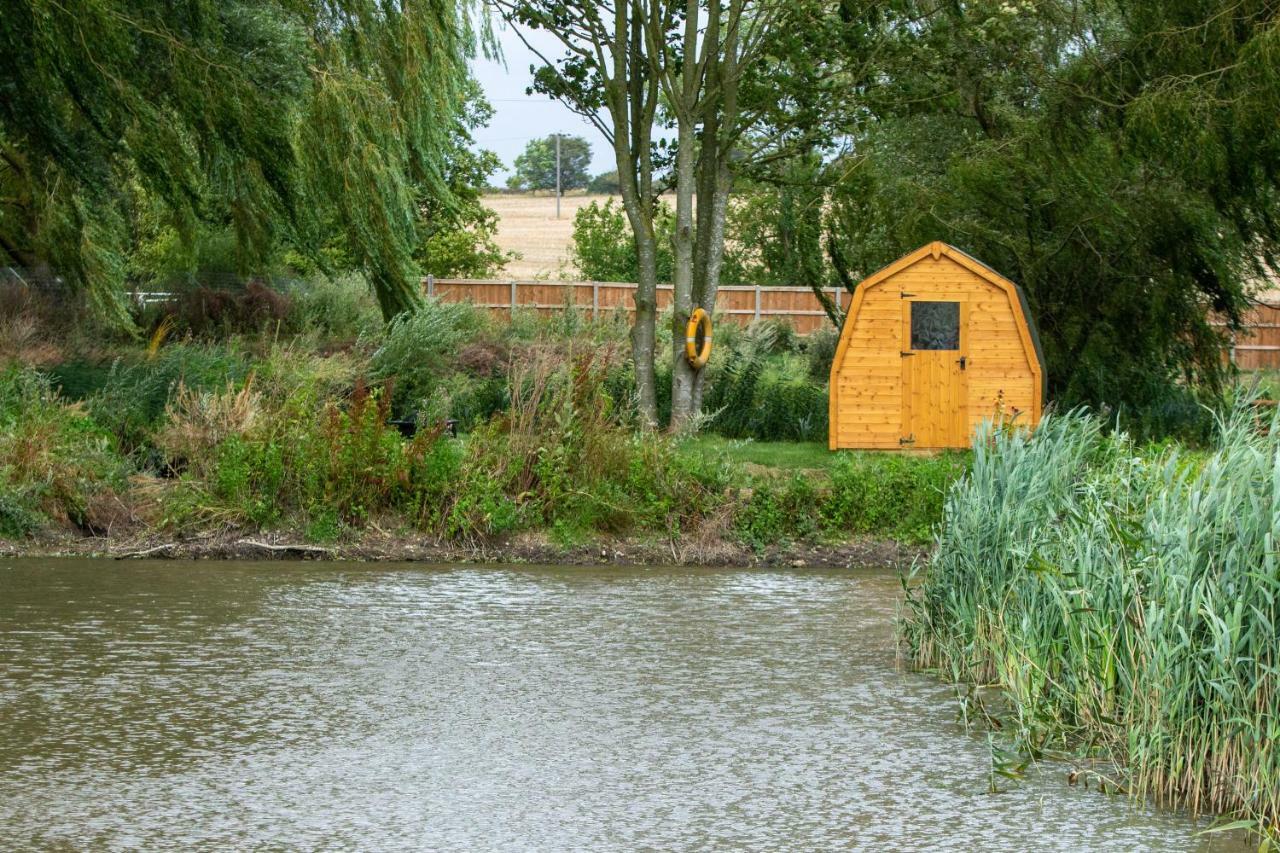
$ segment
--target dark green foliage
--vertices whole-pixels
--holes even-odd
[[[757,481],[750,498],[734,517],[735,528],[743,541],[757,549],[795,539],[809,539],[817,536],[820,520],[817,513],[817,494],[811,478],[803,475],[795,475],[787,480],[779,481],[764,479]]]
[[[780,440],[815,441],[823,440],[827,434],[828,400],[825,386],[816,383],[798,369],[795,360],[788,360],[779,368],[747,365],[735,371],[728,371],[711,389],[706,398],[707,411],[712,414],[711,428],[723,435],[734,438],[756,438],[767,441]]]
[[[181,382],[191,388],[212,388],[243,380],[249,370],[242,355],[222,348],[195,344],[179,344],[161,350],[154,359],[130,362],[119,360],[113,362],[100,387],[86,399],[87,408],[97,421],[117,437],[127,453],[146,447],[148,433],[163,412],[166,404]]]
[[[616,196],[620,194],[620,184],[618,174],[616,170],[601,173],[591,178],[587,185],[587,193],[594,194],[611,195]]]
[[[776,172],[770,172],[771,181],[741,182],[730,202],[726,224],[727,239],[722,276],[723,282],[775,286],[830,287],[834,282],[834,275],[824,256],[824,213],[827,191],[821,163],[816,156],[785,160]]]
[[[805,354],[808,364],[808,370],[810,378],[819,382],[828,382],[830,375],[831,369],[840,335],[837,329],[830,327],[824,327],[810,333],[805,339]]]
[[[508,181],[508,187],[519,190],[555,190],[557,183],[556,135],[530,141],[523,152],[513,161],[514,173]],[[560,159],[560,186],[562,190],[585,188],[590,180],[589,171],[591,156],[590,145],[586,139],[579,136],[559,135]]]
[[[967,471],[968,453],[948,453],[935,456],[842,453],[821,477],[812,472],[797,473],[786,479],[768,476],[755,477],[752,493],[734,515],[735,528],[742,539],[757,549],[788,540],[832,539],[840,542],[858,535],[884,537],[917,544],[927,543],[943,518],[944,499],[949,487]]]
[[[153,358],[117,359],[109,363],[93,362],[68,362],[53,369],[50,374],[54,384],[71,399],[83,401],[96,422],[114,436],[127,454],[146,453],[150,446],[150,434],[180,383],[194,389],[222,388],[230,382],[242,382],[247,375],[248,368],[244,354],[221,346],[192,343],[180,343],[161,348]]]
[[[710,418],[710,428],[726,437],[768,440],[823,441],[827,437],[828,401],[825,383],[810,378],[807,362],[793,352],[800,344],[791,328],[774,323],[759,323],[739,333],[726,324],[726,333],[719,336],[713,358],[704,407]]]
[[[881,65],[856,93],[866,106],[857,155],[834,163],[829,227],[846,269],[867,274],[930,240],[946,239],[1023,285],[1040,328],[1049,368],[1050,397],[1067,406],[1082,402],[1155,418],[1145,429],[1165,428],[1161,398],[1185,398],[1180,383],[1218,388],[1226,375],[1219,332],[1209,325],[1209,311],[1237,320],[1258,257],[1273,258],[1278,232],[1274,214],[1280,160],[1273,120],[1280,97],[1279,31],[1274,3],[1192,2],[1140,4],[1038,4],[1024,9],[999,2],[959,4],[907,3],[889,11]]]
[[[377,381],[390,380],[395,384],[395,412],[403,416],[425,411],[433,418],[449,416],[449,392],[458,390],[456,381],[452,386],[447,381],[450,376],[460,372],[462,351],[479,336],[483,317],[475,308],[465,303],[447,303],[427,298],[415,310],[397,317],[388,327],[381,347],[375,352],[372,363],[373,376]]]
[[[326,339],[350,342],[363,335],[371,335],[381,327],[381,318],[376,302],[364,281],[354,275],[337,278],[319,278],[300,283],[289,292],[294,306],[293,326],[301,331],[317,333]]]

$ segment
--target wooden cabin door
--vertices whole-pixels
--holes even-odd
[[[918,298],[903,301],[902,402],[903,446],[919,448],[967,447],[969,443],[966,358],[968,306],[966,302]]]

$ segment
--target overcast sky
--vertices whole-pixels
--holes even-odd
[[[495,111],[489,126],[476,130],[475,135],[478,146],[496,152],[504,168],[491,180],[502,186],[511,171],[512,162],[530,140],[556,133],[582,136],[590,142],[593,158],[591,170],[593,174],[614,169],[613,158],[604,139],[596,128],[557,102],[540,95],[526,95],[525,91],[532,83],[530,65],[539,63],[536,55],[529,51],[510,27],[501,25],[497,34],[503,53],[503,61],[496,62],[478,58],[472,64],[473,71]],[[563,51],[557,50],[555,38],[543,32],[532,32],[531,41],[550,57],[558,57]]]

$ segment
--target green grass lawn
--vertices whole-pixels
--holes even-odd
[[[830,451],[825,444],[817,442],[758,441],[752,440],[733,440],[714,435],[702,435],[685,440],[681,446],[681,452],[700,454],[719,454],[741,463],[788,470],[807,469],[829,469],[838,457],[837,453]]]
[[[1280,371],[1274,370],[1258,370],[1240,374],[1239,384],[1243,390],[1252,390],[1256,388],[1258,395],[1262,398],[1275,400],[1280,398]]]

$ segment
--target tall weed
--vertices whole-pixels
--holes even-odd
[[[65,403],[52,388],[46,376],[28,369],[12,367],[0,371],[0,536],[18,536],[32,533],[48,522],[71,522],[87,532],[99,532],[91,504],[94,497],[122,487],[130,468],[117,451],[114,440],[87,415],[82,406]]]
[[[1261,430],[1246,404],[1219,422],[1214,449],[1192,459],[1175,447],[1141,455],[1124,434],[1107,435],[1101,419],[1081,413],[1047,417],[1032,436],[1020,431],[987,432],[976,442],[972,471],[949,492],[935,556],[913,583],[901,632],[906,651],[918,665],[939,668],[956,680],[1000,684],[1012,702],[1015,732],[1029,752],[1088,744],[1128,768],[1128,790],[1199,812],[1226,812],[1273,833],[1280,828],[1280,689],[1280,565],[1275,544],[1280,531],[1280,435],[1275,422]]]

